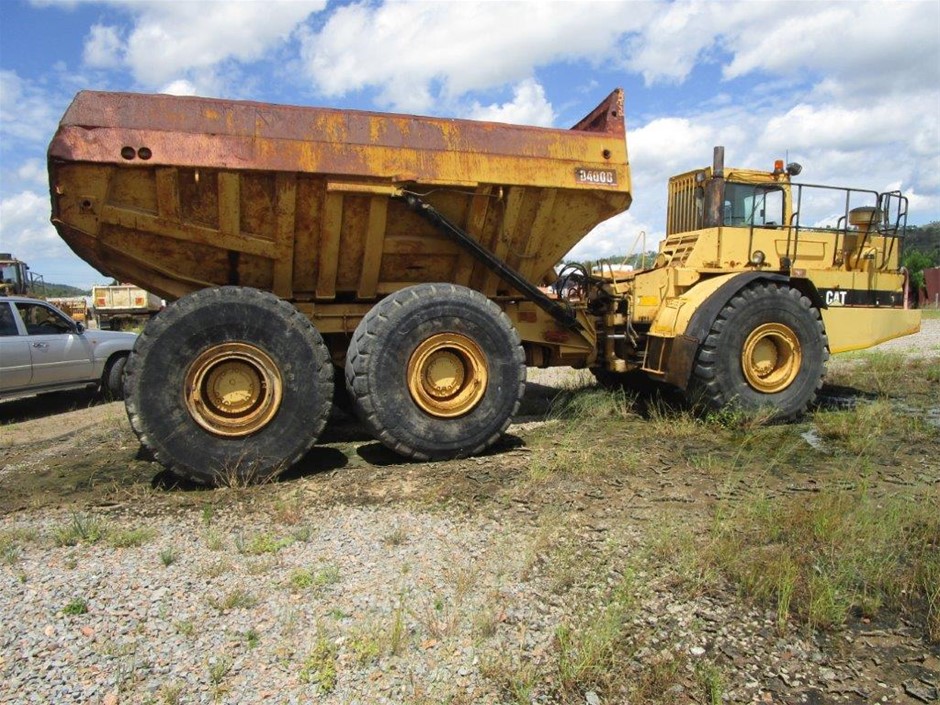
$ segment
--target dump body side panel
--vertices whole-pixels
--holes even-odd
[[[417,193],[533,283],[539,283],[557,261],[595,225],[630,206],[630,181],[622,119],[622,94],[614,92],[583,132],[464,121],[189,98],[82,92],[76,97],[49,148],[54,224],[73,249],[98,269],[171,299],[207,286],[238,284],[265,289],[296,302],[368,302],[412,283],[448,281],[473,287],[492,297],[519,296],[486,268],[409,211],[394,195],[400,188]]]

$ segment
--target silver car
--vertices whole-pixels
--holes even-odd
[[[0,400],[53,391],[87,388],[100,388],[108,398],[123,399],[123,370],[128,356],[137,338],[136,334],[110,331],[88,330],[45,301],[18,296],[0,298]]]

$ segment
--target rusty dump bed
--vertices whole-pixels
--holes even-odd
[[[531,283],[540,283],[564,254],[598,223],[628,208],[631,199],[623,117],[623,94],[618,89],[571,131],[480,122],[186,97],[94,92],[79,92],[64,116],[48,150],[53,223],[72,250],[103,273],[172,299],[207,286],[235,284],[267,289],[288,300],[314,304],[368,302],[413,283],[437,281],[465,284],[495,298],[519,294],[496,273],[408,208],[401,195],[414,192]]]

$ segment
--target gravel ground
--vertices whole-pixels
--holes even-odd
[[[924,354],[937,354],[940,350],[940,318],[922,319],[921,331],[917,335],[903,337],[888,341],[877,346],[872,349],[884,351],[917,352]]]
[[[579,584],[560,592],[557,571],[549,572],[545,530],[526,507],[489,506],[471,514],[453,510],[396,502],[383,507],[319,502],[314,484],[298,480],[272,512],[192,507],[142,515],[134,498],[81,515],[62,509],[16,512],[0,517],[0,703],[167,703],[415,703],[513,703],[494,676],[502,667],[547,659],[558,629],[569,617],[568,598],[590,603]],[[935,702],[940,684],[940,657],[903,627],[847,634],[828,650],[817,640],[795,633],[780,635],[774,628],[775,616],[714,595],[679,598],[654,576],[637,576],[647,588],[634,618],[637,633],[654,635],[639,646],[634,658],[649,662],[667,651],[683,654],[682,667],[693,673],[701,659],[718,654],[734,667],[723,689],[729,702]],[[603,501],[584,512],[572,496],[573,505],[554,521],[589,544],[614,546],[627,557],[655,515],[637,510],[628,522],[606,522]],[[890,641],[890,659],[919,670],[904,683],[867,682],[863,676],[872,666],[865,653],[881,640]],[[686,501],[682,479],[666,476],[657,492],[619,495],[611,501],[654,507]],[[940,350],[940,320],[926,320],[921,335],[883,344],[880,349]],[[591,379],[585,372],[541,371],[531,379],[535,384],[578,385]],[[77,520],[86,533],[102,532],[100,540],[61,545]],[[614,573],[590,576],[583,590],[605,590],[624,577]],[[463,461],[482,469],[507,460],[505,455]],[[53,453],[75,452],[64,437],[43,446]],[[39,460],[28,468],[4,464],[4,471],[43,472]],[[133,440],[118,414],[111,431]],[[705,702],[678,691],[675,702]],[[582,702],[594,705],[602,701],[589,691]],[[425,471],[446,473],[446,464],[437,464]]]
[[[328,513],[293,516],[290,525],[243,521],[238,512],[205,520],[192,512],[175,517],[141,519],[120,511],[99,514],[109,528],[143,528],[149,533],[141,546],[116,547],[106,539],[93,545],[55,546],[55,534],[75,521],[71,514],[54,512],[39,521],[5,518],[0,528],[31,537],[18,560],[0,570],[3,618],[0,622],[0,703],[77,703],[249,703],[404,704],[512,702],[485,675],[506,663],[539,662],[550,652],[558,625],[568,622],[568,599],[590,600],[575,587],[560,596],[556,574],[543,573],[538,533],[496,516],[481,521],[399,508],[334,507]],[[735,669],[724,674],[728,702],[868,702],[856,676],[866,668],[863,657],[832,660],[817,643],[797,633],[782,635],[775,629],[775,615],[712,595],[678,596],[659,580],[641,572],[636,580],[650,586],[631,619],[636,633],[647,635],[632,657],[639,666],[674,657],[690,675],[719,655]],[[930,667],[940,661],[914,648],[898,649],[898,656]],[[637,536],[629,530],[617,532],[616,543],[627,551]],[[612,573],[596,581],[595,591],[615,584],[622,576]],[[698,702],[679,685],[674,702]],[[566,702],[602,703],[595,693]],[[872,629],[864,638],[891,637],[891,633]],[[899,686],[883,685],[885,693],[900,694]],[[848,652],[852,638],[837,649]]]
[[[67,515],[49,517],[40,523],[4,521],[3,529],[19,529],[46,538],[2,572],[3,613],[1,646],[5,703],[174,702],[167,697],[178,689],[181,702],[308,702],[316,696],[329,703],[400,703],[414,699],[416,681],[429,693],[464,693],[474,702],[487,702],[479,673],[479,653],[473,641],[474,619],[498,606],[494,620],[515,621],[520,600],[533,590],[518,579],[520,556],[510,549],[519,539],[508,535],[494,522],[468,524],[439,515],[344,507],[273,532],[270,524],[246,525],[236,517],[214,517],[210,525],[191,516],[142,521],[122,515],[107,520],[116,526],[144,527],[153,534],[139,547],[116,548],[106,542],[70,547],[50,547],[53,533],[73,520]],[[551,605],[534,605],[525,614],[525,647],[535,649],[549,637]],[[332,689],[309,659],[319,646],[340,676]],[[88,612],[69,615],[67,605],[80,598]]]

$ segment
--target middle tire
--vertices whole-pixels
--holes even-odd
[[[525,386],[525,355],[518,335],[502,309],[478,292],[451,284],[423,284],[405,288],[387,297],[369,311],[356,329],[346,357],[346,384],[360,419],[377,439],[400,455],[421,460],[455,458],[478,454],[498,439],[518,408]]]

